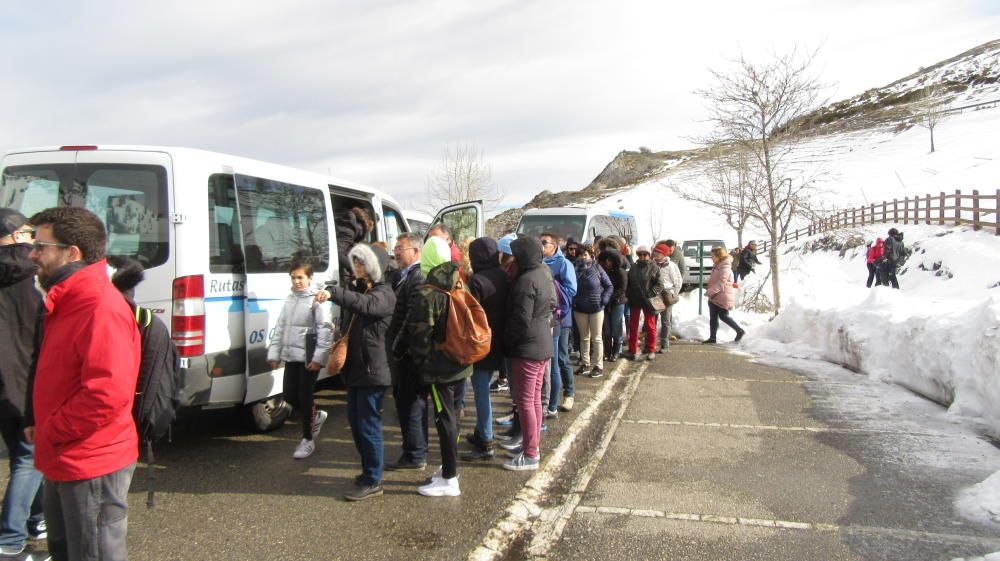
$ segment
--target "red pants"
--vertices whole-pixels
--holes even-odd
[[[646,336],[646,353],[654,353],[656,349],[657,314],[650,314],[646,312],[640,307],[631,307],[630,312],[628,338],[628,348],[629,352],[634,354],[638,352],[639,326],[639,317],[641,312],[643,318],[643,326]]]

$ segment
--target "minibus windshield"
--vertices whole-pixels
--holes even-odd
[[[582,240],[586,221],[586,215],[523,215],[516,232],[519,235],[524,235],[535,237],[547,232],[556,234],[560,238],[565,240],[571,238],[578,241]]]

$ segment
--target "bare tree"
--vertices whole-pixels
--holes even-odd
[[[482,200],[486,211],[492,211],[503,199],[503,191],[493,183],[492,167],[484,161],[482,151],[472,145],[460,144],[453,147],[446,147],[442,156],[441,165],[427,180],[425,205],[431,214],[441,207],[473,200]]]
[[[817,52],[805,53],[795,49],[783,55],[773,54],[763,63],[752,62],[742,55],[725,70],[710,70],[715,82],[711,88],[697,91],[706,101],[714,131],[709,143],[732,145],[740,148],[747,154],[752,168],[760,176],[749,183],[753,188],[749,202],[752,217],[765,229],[770,239],[769,254],[773,297],[773,312],[777,314],[781,306],[779,264],[780,246],[793,222],[808,215],[816,185],[813,179],[794,172],[783,161],[797,137],[795,130],[786,125],[819,105],[819,95],[825,87],[812,70]]]
[[[715,144],[709,148],[708,160],[704,168],[703,174],[708,183],[707,188],[699,184],[683,184],[670,186],[672,190],[685,199],[717,209],[723,213],[727,223],[737,232],[738,246],[743,247],[743,233],[752,216],[751,199],[756,189],[752,182],[760,178],[753,168],[750,155],[738,145]]]
[[[928,129],[930,138],[930,154],[935,151],[934,129],[943,117],[943,112],[941,108],[940,100],[937,96],[939,89],[936,85],[925,88],[924,92],[921,99],[917,104],[918,117],[920,126]]]

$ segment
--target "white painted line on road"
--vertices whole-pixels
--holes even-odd
[[[560,538],[565,528],[587,489],[594,474],[600,465],[629,406],[639,387],[643,375],[649,364],[644,362],[634,374],[622,392],[618,409],[604,430],[600,443],[585,466],[579,470],[573,486],[565,500],[560,504],[548,509],[545,515],[532,525],[534,535],[528,549],[529,555],[536,557],[544,557]],[[638,516],[655,516],[655,513],[645,511]]]
[[[725,516],[709,514],[681,513],[644,509],[634,509],[626,507],[581,505],[576,507],[575,513],[640,517],[679,521],[698,522],[727,525],[751,526],[776,529],[867,534],[881,536],[942,543],[969,545],[986,545],[993,546],[1000,545],[1000,538],[973,535],[926,532],[903,529],[856,525],[840,525],[820,523]]]
[[[853,429],[849,428],[761,425],[708,422],[672,421],[639,419],[637,420],[622,420],[623,424],[672,426],[698,428],[724,428],[746,430],[759,430],[816,433],[868,434],[910,436],[944,438],[955,438],[955,435],[943,433],[899,431],[872,429]]]
[[[547,492],[561,466],[565,463],[570,449],[580,433],[584,431],[594,419],[598,409],[612,394],[612,389],[629,365],[629,361],[622,361],[613,370],[585,408],[570,426],[562,440],[545,461],[543,467],[534,474],[506,508],[506,515],[492,528],[488,531],[481,544],[471,552],[467,559],[471,561],[494,561],[505,555],[517,535],[529,529],[533,521],[544,514],[540,504],[547,498]],[[639,370],[644,371],[647,363],[643,363]],[[554,514],[546,512],[550,517]]]
[[[659,380],[682,381],[711,381],[734,382],[759,383],[793,384],[800,385],[811,382],[807,379],[780,380],[778,379],[753,379],[715,376],[679,376],[657,375],[650,375],[649,378]]]

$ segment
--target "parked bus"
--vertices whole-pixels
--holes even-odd
[[[358,184],[292,168],[234,156],[186,148],[134,146],[67,146],[10,151],[0,160],[0,207],[16,208],[28,217],[44,209],[57,206],[87,207],[104,221],[108,234],[107,255],[137,259],[146,269],[146,280],[136,288],[135,300],[165,321],[182,356],[181,405],[192,408],[212,408],[244,405],[257,430],[271,430],[284,422],[289,410],[281,396],[283,369],[271,370],[266,362],[266,348],[289,288],[288,267],[293,258],[305,258],[314,264],[316,283],[339,279],[335,226],[336,216],[358,205],[371,213],[377,223],[368,241],[384,240],[391,246],[397,234],[411,230],[398,204],[384,192]],[[466,228],[465,235],[483,235],[483,213],[480,201],[448,206],[431,221]]]
[[[604,237],[614,235],[623,236],[630,244],[638,233],[634,216],[628,213],[592,207],[570,207],[568,208],[546,208],[526,210],[520,220],[515,231],[519,235],[537,236],[544,232],[550,232],[565,240],[571,238],[579,242],[591,241],[596,237]]]

